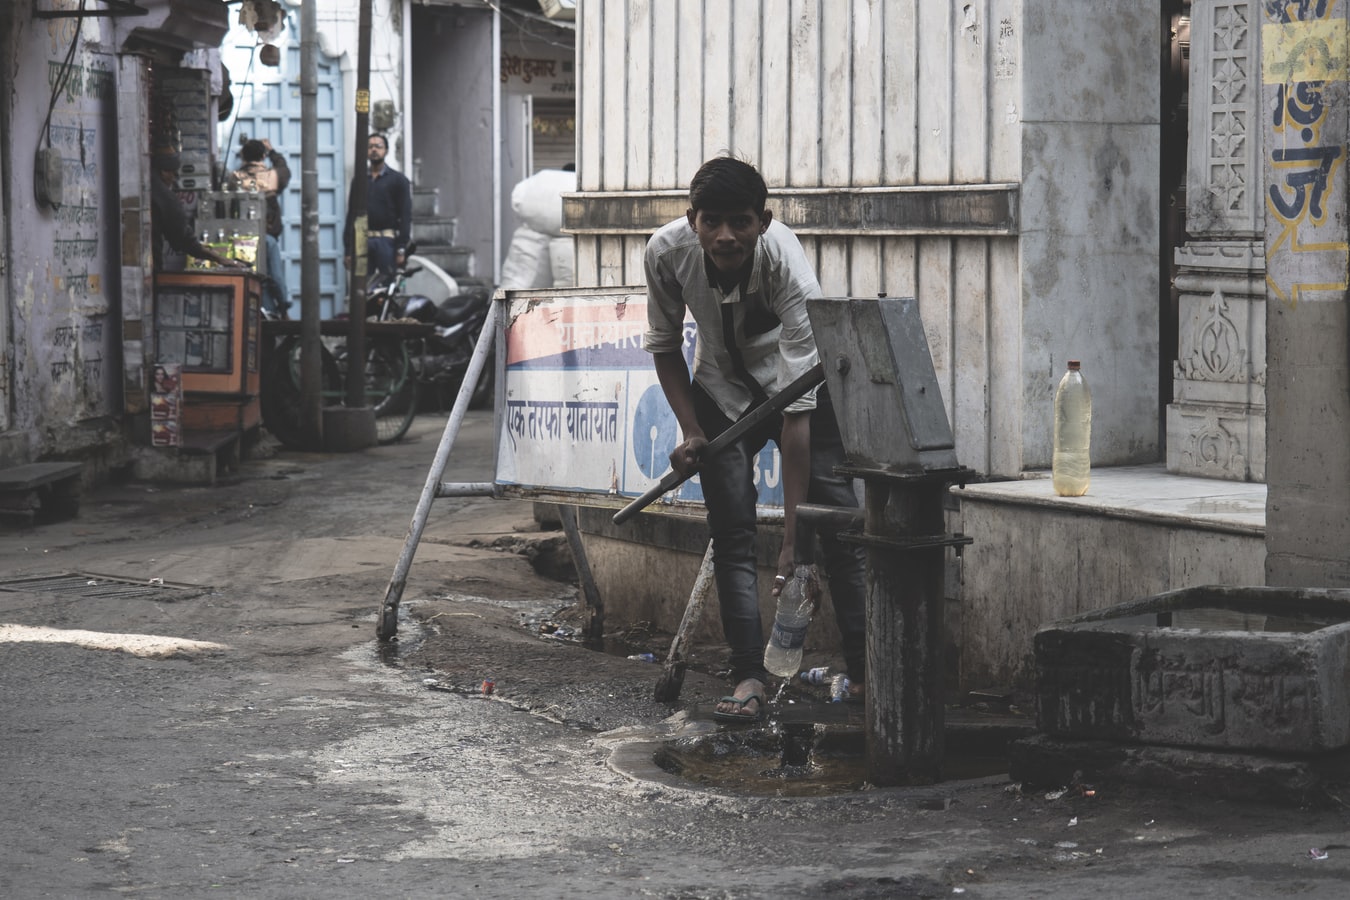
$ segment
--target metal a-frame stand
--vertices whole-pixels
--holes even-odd
[[[499,492],[494,482],[451,483],[441,481],[450,454],[468,408],[474,387],[479,379],[496,336],[502,301],[496,298],[492,303],[443,432],[407,533],[402,550],[386,590],[378,618],[376,633],[381,642],[395,638],[398,626],[398,611],[408,574],[434,500],[439,498],[473,496],[498,496]],[[586,631],[587,637],[598,637],[603,631],[603,609],[581,541],[574,510],[560,504],[558,512],[570,547],[590,616]]]

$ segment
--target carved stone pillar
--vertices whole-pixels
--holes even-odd
[[[1187,231],[1191,239],[1176,251],[1179,315],[1178,358],[1174,368],[1174,402],[1167,407],[1167,467],[1170,472],[1243,481],[1265,480],[1265,283],[1260,31],[1250,0],[1196,0],[1192,3],[1187,198]]]

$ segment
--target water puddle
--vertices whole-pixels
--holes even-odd
[[[398,631],[391,640],[384,641],[376,640],[373,645],[375,658],[383,665],[397,668],[402,666],[404,660],[417,650],[427,636],[427,629],[414,618],[406,613],[407,604],[400,606],[398,610]],[[370,622],[375,622],[375,618],[371,617]]]
[[[693,784],[754,796],[823,796],[860,790],[866,782],[861,730],[835,731],[805,722],[773,728],[724,731],[708,737],[680,739],[666,743],[655,752],[656,766]]]
[[[826,796],[868,790],[862,706],[831,704],[826,709],[792,708],[760,727],[732,726],[713,733],[670,739],[656,746],[652,759],[656,768],[691,785],[747,796],[804,797]],[[944,782],[1005,775],[1009,772],[1008,747],[1012,740],[1032,733],[1030,721],[999,726],[958,723],[948,727],[943,765]]]

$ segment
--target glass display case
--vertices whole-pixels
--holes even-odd
[[[156,276],[155,363],[179,364],[183,397],[182,428],[212,431],[253,428],[259,423],[260,353],[260,279],[252,273],[195,272],[187,273],[161,273]]]

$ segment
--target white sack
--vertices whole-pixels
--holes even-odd
[[[553,287],[570,287],[575,286],[575,245],[574,238],[570,235],[551,238],[549,244],[549,253]]]
[[[515,230],[506,258],[503,263],[500,288],[506,290],[536,289],[550,287],[552,283],[551,267],[549,255],[549,236],[523,226]]]
[[[576,191],[576,173],[550,169],[544,169],[516,184],[512,191],[511,200],[513,210],[526,227],[553,237],[562,234],[563,219],[562,208],[562,193]]]

